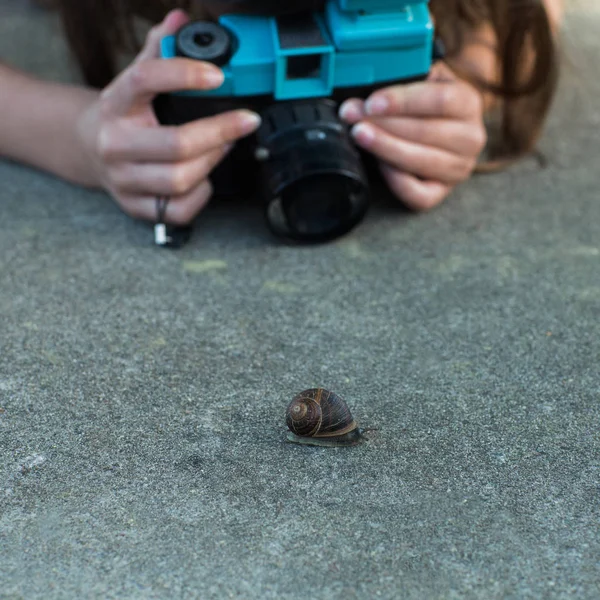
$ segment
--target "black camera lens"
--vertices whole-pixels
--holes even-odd
[[[300,233],[308,235],[321,235],[336,229],[352,211],[351,202],[349,198],[347,181],[345,177],[334,174],[324,174],[305,178],[288,187],[282,194],[282,205],[288,221],[294,223],[296,228]]]
[[[345,234],[357,224],[364,214],[364,193],[362,185],[343,174],[333,173],[324,173],[304,177],[286,187],[280,196],[269,201],[267,217],[272,230],[279,235],[301,240],[317,242],[330,240]]]
[[[349,136],[347,128],[337,117],[335,103],[329,100],[282,102],[263,111],[263,123],[257,135],[258,147],[256,155],[263,164],[262,180],[267,198],[267,220],[273,233],[296,241],[318,243],[332,240],[349,232],[364,218],[369,204],[369,190],[360,155]]]

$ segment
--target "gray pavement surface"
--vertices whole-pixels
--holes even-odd
[[[542,146],[551,163],[544,171],[528,160],[506,173],[472,180],[430,215],[410,216],[381,202],[358,231],[335,245],[304,249],[282,246],[267,235],[257,206],[216,204],[202,218],[193,243],[177,254],[153,248],[148,227],[124,216],[106,195],[85,191],[19,165],[0,163],[0,598],[218,598],[597,599],[600,595],[600,195],[600,12],[596,0],[572,2],[565,29],[566,64],[562,90]],[[355,449],[321,449],[285,444],[284,406],[296,392],[319,384],[343,394],[361,425],[378,428],[368,443]],[[0,0],[0,57],[45,77],[67,81],[75,77],[51,17],[19,0]]]

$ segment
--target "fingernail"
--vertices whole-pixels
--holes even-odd
[[[204,71],[204,80],[207,85],[211,87],[217,88],[224,84],[224,73],[220,70],[211,68],[211,69]]]
[[[365,123],[359,123],[352,128],[351,133],[354,138],[363,146],[370,146],[375,139],[375,131],[369,124]]]
[[[360,120],[364,116],[357,102],[356,101],[348,100],[342,104],[339,110],[339,117],[343,120],[350,122]]]
[[[175,24],[179,21],[184,21],[188,20],[187,15],[183,10],[179,9],[175,9],[168,12],[163,21],[164,26],[169,29],[173,28]]]
[[[261,117],[257,114],[253,112],[249,111],[242,111],[240,114],[241,126],[244,133],[248,134],[253,132],[259,128],[262,122]]]
[[[381,96],[378,96],[368,99],[365,105],[366,113],[371,116],[381,115],[385,113],[389,107],[389,102],[386,97]]]

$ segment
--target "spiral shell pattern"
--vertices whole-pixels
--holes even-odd
[[[296,435],[306,437],[335,437],[344,435],[354,430],[358,427],[345,401],[338,395],[322,388],[316,388],[302,392],[292,399],[287,409],[286,420],[288,428]]]

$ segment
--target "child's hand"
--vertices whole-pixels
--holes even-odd
[[[483,101],[479,91],[457,77],[442,63],[435,65],[427,81],[408,85],[400,85],[377,91],[365,102],[355,99],[348,100],[340,109],[341,118],[354,125],[353,134],[358,144],[379,158],[383,175],[394,194],[409,207],[418,210],[431,209],[443,201],[455,186],[470,177],[487,140],[483,117]]]
[[[173,11],[149,33],[145,46],[133,64],[115,79],[101,94],[98,100],[85,112],[77,128],[96,178],[115,199],[124,211],[133,217],[152,221],[156,219],[156,196],[170,196],[164,221],[177,225],[187,225],[209,201],[212,191],[208,178],[213,169],[221,162],[235,141],[253,132],[259,126],[259,117],[248,111],[238,110],[176,127],[160,126],[152,109],[152,100],[158,93],[194,89],[207,90],[219,87],[224,79],[221,70],[211,64],[180,58],[165,60],[158,59],[161,38],[178,30],[189,20],[182,11]]]

